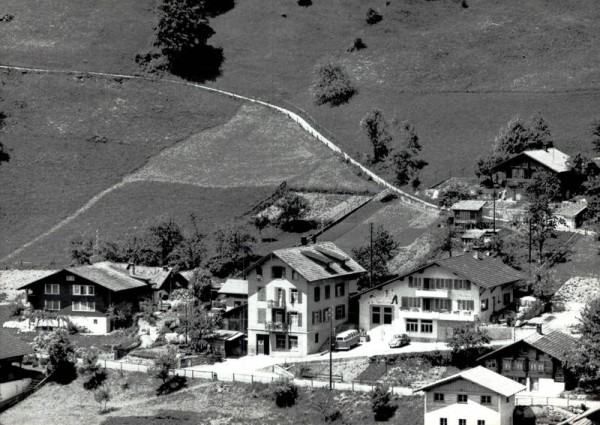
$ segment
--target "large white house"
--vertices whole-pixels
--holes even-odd
[[[525,390],[525,386],[485,368],[478,366],[440,380],[415,390],[415,392],[425,391],[424,408],[424,425],[511,425],[515,404],[515,394]]]
[[[329,336],[331,315],[334,327],[348,321],[349,294],[356,289],[356,279],[366,271],[362,267],[334,244],[330,242],[321,242],[316,244],[277,250],[264,257],[244,272],[248,285],[248,355],[263,354],[275,356],[298,357],[317,352],[327,340]]]
[[[435,261],[399,277],[357,294],[359,307],[359,326],[375,340],[388,340],[393,334],[406,333],[414,341],[442,341],[452,336],[453,329],[459,325],[480,322],[487,322],[493,312],[500,310],[512,302],[514,297],[513,292],[515,284],[525,277],[522,273],[504,264],[498,259],[476,253],[468,254]]]

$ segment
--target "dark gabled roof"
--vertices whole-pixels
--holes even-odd
[[[524,274],[504,264],[499,259],[479,254],[477,258],[470,254],[465,254],[446,259],[436,260],[402,275],[365,290],[355,295],[358,296],[371,291],[385,286],[398,280],[403,279],[407,276],[435,265],[446,268],[456,274],[483,288],[491,288],[496,286],[521,280],[525,278]]]
[[[492,356],[501,351],[518,344],[525,343],[541,351],[562,362],[566,361],[566,354],[569,352],[574,350],[579,345],[579,341],[573,337],[560,331],[553,331],[544,335],[537,333],[537,332],[523,339],[493,351],[477,359],[478,362]]]
[[[500,285],[520,280],[525,278],[524,274],[505,264],[499,259],[479,254],[476,259],[475,256],[470,254],[463,254],[465,255],[456,256],[446,259],[434,261],[440,266],[447,268],[457,274],[469,280],[473,283],[484,288],[491,288]]]
[[[155,289],[160,289],[168,280],[174,268],[170,267],[149,266],[137,265],[133,266],[126,263],[109,263],[111,267],[121,271],[126,274],[136,279],[151,283]]]
[[[0,328],[0,360],[16,358],[29,354],[32,354],[34,351],[30,345],[13,336],[6,331]]]
[[[570,156],[555,148],[550,148],[546,149],[541,149],[524,151],[515,155],[499,164],[494,167],[494,171],[500,169],[505,165],[520,157],[525,156],[543,165],[549,169],[557,173],[561,173],[569,171],[569,157]]]
[[[564,421],[559,423],[558,425],[593,425],[600,424],[600,405],[589,409],[582,413]]]
[[[352,275],[359,275],[367,271],[332,242],[320,242],[315,244],[276,250],[261,259],[243,272],[243,276],[273,256],[279,258],[308,281],[314,281],[338,277],[346,277]]]
[[[110,290],[115,292],[144,287],[150,287],[150,284],[135,278],[129,276],[127,272],[118,266],[109,262],[101,262],[91,265],[71,267],[64,269],[58,272],[66,271],[75,275],[81,277]],[[42,279],[39,279],[17,288],[23,290]]]
[[[459,379],[464,379],[490,390],[505,397],[509,397],[526,389],[524,385],[481,366],[478,366],[474,368],[465,370],[427,385],[413,391],[416,392],[428,390]]]

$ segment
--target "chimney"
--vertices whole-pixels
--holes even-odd
[[[542,324],[538,324],[537,326],[536,324],[536,330],[538,334],[543,335],[544,335],[542,329]]]

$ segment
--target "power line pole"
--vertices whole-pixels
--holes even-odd
[[[330,332],[330,339],[329,362],[329,389],[332,390],[333,388],[332,361],[332,354],[335,344],[335,342],[333,338],[333,308],[331,305],[329,309]]]
[[[531,263],[532,259],[532,228],[531,217],[529,217],[529,234],[528,253],[528,262]]]
[[[370,266],[369,283],[369,287],[373,287],[373,224],[371,221],[370,226]]]

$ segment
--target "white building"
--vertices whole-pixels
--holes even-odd
[[[393,334],[406,333],[414,341],[443,341],[452,336],[453,329],[460,325],[479,322],[488,322],[491,315],[509,304],[513,301],[513,291],[515,284],[524,278],[523,274],[504,264],[498,259],[475,253],[437,260],[411,272],[358,294],[359,312],[359,327],[369,333],[373,340],[389,340]]]
[[[337,326],[348,321],[348,305],[350,292],[355,290],[357,278],[366,271],[332,242],[321,242],[316,244],[273,251],[244,272],[248,285],[248,355],[265,354],[275,356],[298,357],[317,352],[328,339],[330,328],[330,315],[333,315],[333,325]]]
[[[511,425],[515,404],[515,394],[524,390],[525,386],[478,365],[478,367],[466,370],[415,390],[425,392],[424,409],[424,425]]]

